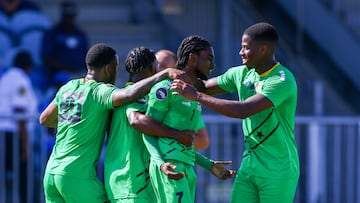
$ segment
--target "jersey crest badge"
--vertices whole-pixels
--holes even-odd
[[[156,90],[156,98],[160,100],[163,100],[167,97],[168,93],[166,89],[164,88],[160,88]]]

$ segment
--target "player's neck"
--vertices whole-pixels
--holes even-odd
[[[264,73],[274,67],[277,63],[277,61],[273,60],[267,60],[269,61],[265,61],[264,63],[258,65],[255,70],[256,70],[256,72],[260,75]]]
[[[191,83],[192,85],[196,83],[194,82],[196,82],[198,77],[197,76],[196,72],[194,70],[187,67],[183,68],[185,69],[181,69],[186,72],[189,77],[191,81]]]

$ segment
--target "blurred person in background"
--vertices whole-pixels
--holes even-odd
[[[12,66],[5,71],[0,78],[0,115],[5,116],[14,116],[18,115],[29,116],[35,116],[38,112],[38,101],[33,89],[32,84],[28,75],[32,66],[32,59],[30,53],[20,49],[14,56]],[[32,146],[30,136],[35,124],[25,118],[21,118],[17,120],[14,118],[0,118],[0,132],[5,135],[6,161],[6,180],[8,184],[13,184],[13,176],[19,177],[20,182],[19,186],[21,202],[24,202],[26,197],[27,167],[28,156],[32,151],[30,147]],[[20,168],[20,174],[14,174],[14,170],[13,165],[15,160],[20,160],[19,166]],[[14,157],[13,150],[14,143],[13,141],[20,141],[14,145],[19,146],[19,158]],[[19,136],[18,140],[14,138]]]
[[[31,1],[25,0],[0,0],[0,12],[4,13],[7,17],[11,17],[12,16],[17,12],[24,10],[31,10],[40,11],[40,7],[38,5]]]
[[[177,55],[173,52],[169,50],[163,49],[156,52],[156,58],[158,63],[157,66],[157,71],[161,71],[165,69],[166,68],[176,68]],[[206,129],[206,127],[205,127],[198,130],[196,135],[194,138],[194,146],[196,150],[204,150],[208,148],[210,142],[209,139],[208,133]]]
[[[49,74],[49,85],[53,87],[54,86],[53,81],[57,74],[68,74],[71,79],[82,77],[85,73],[84,67],[87,67],[84,60],[88,47],[88,39],[87,35],[76,23],[76,19],[78,15],[78,6],[75,1],[62,1],[60,7],[60,12],[61,16],[59,22],[44,33],[42,43],[41,54],[45,68]]]

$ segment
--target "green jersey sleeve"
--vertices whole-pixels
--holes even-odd
[[[116,91],[118,89],[114,86],[109,84],[100,83],[95,89],[94,87],[93,95],[96,101],[99,101],[99,104],[105,109],[113,109],[112,101],[113,95]]]
[[[228,69],[225,73],[217,77],[217,83],[220,88],[230,93],[235,93],[233,92],[237,91],[237,84],[242,81],[248,70],[247,69],[245,66],[239,66],[235,67],[232,67]]]
[[[195,154],[195,163],[208,170],[210,170],[212,167],[214,163],[214,161],[208,158],[196,151]]]
[[[296,90],[297,88],[295,79],[291,72],[285,69],[279,67],[279,70],[275,70],[273,75],[267,79],[263,86],[258,93],[262,94],[270,100],[271,100],[274,106],[275,107],[276,107],[282,103],[288,98],[292,98],[293,95],[296,94]]]
[[[160,122],[162,122],[163,119],[166,113],[167,107],[167,100],[162,99],[160,100],[155,100],[150,96],[149,99],[148,108],[146,112],[147,115],[151,117]],[[143,137],[144,143],[149,152],[149,153],[151,157],[151,161],[153,161],[159,166],[160,166],[165,162],[162,157],[160,148],[158,144],[158,138],[153,136],[151,136],[144,134]],[[161,82],[154,85],[154,86],[151,90],[149,95],[156,95],[157,97],[161,98],[166,97],[168,93],[168,89],[163,88],[158,92],[154,92],[157,88],[158,86],[163,84],[163,82]],[[156,106],[157,108],[154,107]]]
[[[151,136],[144,134],[143,135],[143,140],[146,147],[151,157],[151,161],[153,161],[159,166],[161,166],[164,162],[164,161],[160,152],[159,145],[158,147],[157,137]]]

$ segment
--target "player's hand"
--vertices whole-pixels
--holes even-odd
[[[218,178],[223,180],[231,178],[235,175],[236,171],[234,170],[230,170],[226,168],[225,169],[225,165],[228,165],[232,163],[232,161],[214,161],[214,164],[211,169],[211,173]]]
[[[191,147],[193,144],[193,139],[196,132],[191,130],[184,130],[182,131],[177,131],[177,132],[174,137],[176,140],[187,147]]]
[[[178,69],[172,68],[167,68],[163,71],[167,71],[168,77],[174,80],[175,79],[179,79],[187,83],[191,83],[191,79],[190,78],[186,72]]]
[[[186,174],[184,172],[180,172],[182,173],[175,172],[176,166],[168,162],[165,163],[160,166],[161,171],[170,179],[177,180],[178,180],[184,177],[185,175]]]
[[[193,100],[196,101],[198,97],[198,93],[196,89],[191,85],[181,80],[179,80],[177,79],[172,82],[170,90],[171,89],[176,91],[172,93],[175,95],[179,95],[189,100]]]

